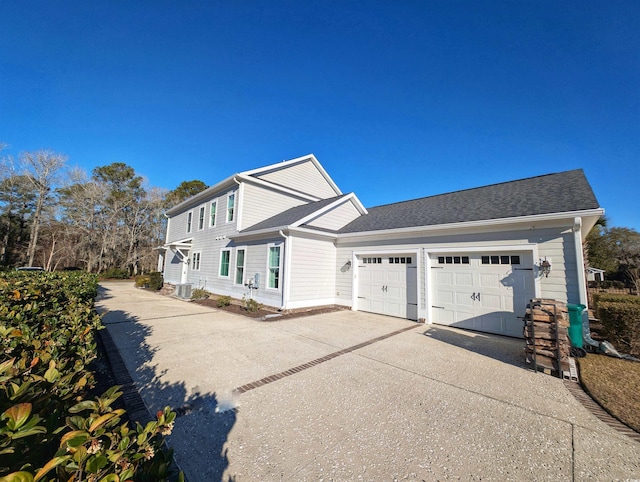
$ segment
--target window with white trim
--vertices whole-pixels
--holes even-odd
[[[236,267],[235,280],[235,284],[240,285],[244,283],[245,254],[245,249],[236,249]]]
[[[268,261],[268,282],[267,287],[270,289],[280,289],[280,274],[281,268],[280,264],[281,258],[281,250],[280,246],[269,246]]]
[[[213,228],[216,224],[216,222],[217,200],[211,202],[210,209],[210,215],[209,226]]]
[[[227,200],[227,210],[226,221],[228,222],[232,222],[234,218],[235,204],[235,193],[232,193],[228,195]]]
[[[186,233],[191,233],[192,227],[193,212],[191,210],[188,214],[187,219]]]
[[[221,251],[219,271],[219,277],[229,277],[230,257],[230,249],[223,249]]]
[[[201,206],[199,209],[198,229],[201,230],[204,228],[205,218],[205,206]]]
[[[194,252],[193,254],[192,252],[191,269],[197,271],[199,271],[200,270],[201,252]]]

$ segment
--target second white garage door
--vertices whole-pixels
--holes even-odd
[[[432,296],[431,311],[434,323],[517,337],[522,337],[522,317],[525,313],[527,303],[534,295],[534,285],[532,259],[530,252],[502,252],[498,253],[437,254],[431,255],[431,270]]]
[[[410,254],[404,255],[379,254],[375,255],[358,256],[358,310],[417,320],[417,268],[415,256]]]

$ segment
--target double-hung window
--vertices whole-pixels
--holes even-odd
[[[234,218],[235,204],[235,193],[232,193],[228,195],[227,200],[227,210],[226,221],[228,222],[232,222]]]
[[[216,224],[217,201],[212,201],[210,207],[210,219],[209,226],[213,228]]]
[[[186,231],[187,233],[191,233],[192,227],[193,213],[194,212],[190,211],[187,216],[187,222]]]
[[[280,289],[280,258],[281,250],[280,246],[270,246],[268,256],[268,288],[273,289]]]
[[[229,277],[230,255],[230,249],[223,249],[221,252],[219,272],[219,277]]]
[[[201,230],[204,228],[205,218],[205,206],[201,206],[199,210],[198,229]]]
[[[245,255],[245,249],[237,249],[236,254],[236,265],[235,284],[242,285],[244,280]]]
[[[199,252],[194,252],[192,255],[192,259],[191,268],[192,270],[199,271],[200,269],[201,253]]]

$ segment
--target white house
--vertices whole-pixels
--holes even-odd
[[[528,300],[535,297],[551,298],[566,302],[588,304],[582,242],[604,210],[600,207],[582,170],[562,172],[365,209],[354,193],[343,194],[313,154],[233,175],[170,209],[163,262],[165,284],[190,284],[218,294],[252,298],[265,305],[286,309],[336,304],[358,310],[518,337],[522,336],[522,320]]]

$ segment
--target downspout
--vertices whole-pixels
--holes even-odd
[[[573,231],[577,265],[577,272],[579,291],[579,302],[586,307],[585,311],[582,314],[582,330],[584,342],[594,348],[598,348],[600,344],[591,338],[588,310],[588,299],[586,282],[584,258],[581,230],[582,226],[582,221],[580,217],[575,217],[574,222]]]
[[[284,276],[282,288],[282,304],[279,310],[285,310],[287,307],[289,299],[290,280],[291,264],[291,240],[289,236],[285,235],[281,229],[279,233],[284,239]]]
[[[575,217],[574,219],[573,232],[577,266],[577,273],[579,292],[579,303],[588,306],[587,292],[584,262],[584,257],[581,232],[582,225],[582,221],[580,217]]]

